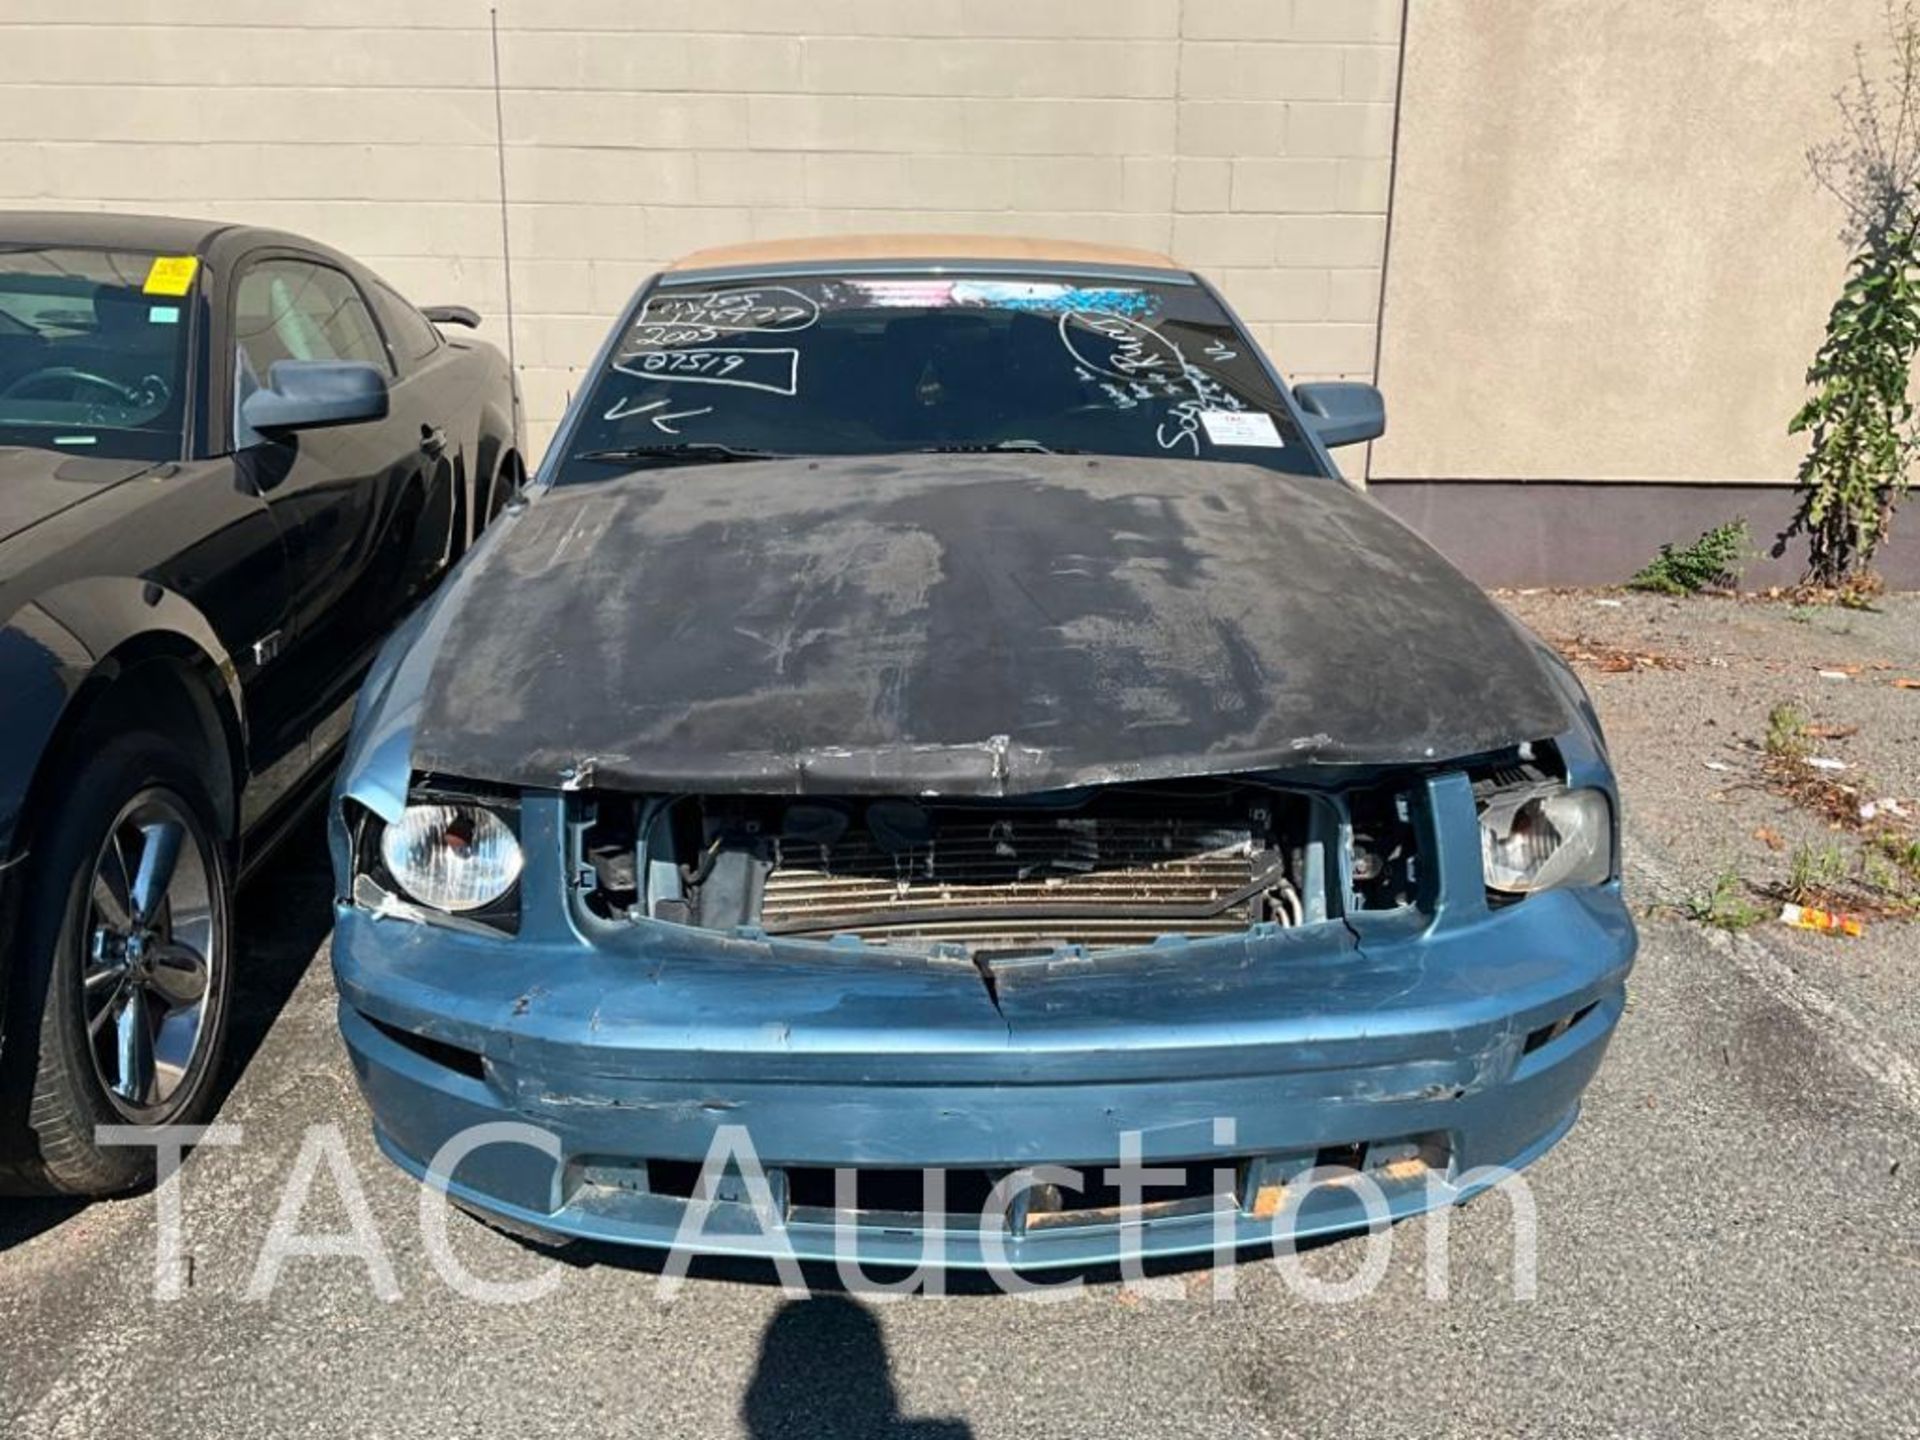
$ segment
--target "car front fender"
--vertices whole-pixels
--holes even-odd
[[[151,582],[112,577],[88,577],[60,585],[14,611],[0,626],[0,937],[14,935],[28,842],[25,819],[37,805],[36,787],[42,782],[47,757],[68,720],[92,693],[112,682],[131,659],[163,654],[188,663],[212,694],[226,698],[233,741],[244,744],[244,704],[234,665],[205,616],[183,597]],[[0,943],[0,996],[8,983],[11,946]]]
[[[189,600],[152,581],[96,575],[62,583],[16,611],[0,629],[0,860],[13,856],[15,831],[48,744],[85,693],[116,678],[126,660],[152,651],[187,660],[211,693],[224,699],[239,738],[244,742],[246,709],[236,667],[207,618]]]

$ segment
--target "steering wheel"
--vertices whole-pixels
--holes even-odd
[[[58,387],[82,385],[108,392],[123,406],[134,409],[148,403],[150,399],[139,390],[93,372],[70,366],[53,366],[30,372],[17,378],[0,391],[0,397],[17,398]]]

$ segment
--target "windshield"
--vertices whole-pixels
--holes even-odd
[[[1253,346],[1205,289],[1187,283],[1025,277],[924,275],[787,279],[774,283],[660,287],[626,321],[607,368],[596,380],[558,480],[604,479],[608,465],[718,461],[767,453],[836,455],[954,450],[1036,450],[1253,463],[1295,473],[1320,472]]]
[[[196,266],[190,257],[59,247],[0,248],[0,443],[102,457],[156,460],[178,458],[181,452],[187,305]]]

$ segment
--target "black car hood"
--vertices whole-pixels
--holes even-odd
[[[1574,722],[1559,690],[1516,627],[1472,584],[1386,513],[1339,482],[1232,464],[1025,455],[818,459],[655,470],[543,493],[474,555],[443,617],[412,744],[416,770],[522,785],[677,791],[1012,794],[1112,781],[1339,763],[1384,764],[1460,757],[1561,733]]]
[[[152,468],[152,461],[96,459],[35,448],[0,446],[0,542],[112,486]]]

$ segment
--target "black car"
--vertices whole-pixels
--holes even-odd
[[[508,364],[493,346],[439,328],[477,323],[471,310],[418,310],[360,264],[295,235],[214,222],[105,215],[12,214],[0,219],[0,972],[6,1003],[0,1037],[0,1190],[103,1193],[137,1183],[153,1168],[150,1150],[96,1145],[97,1125],[192,1124],[209,1110],[233,981],[233,889],[323,785],[348,726],[356,689],[382,638],[438,581],[523,481],[517,399]]]

